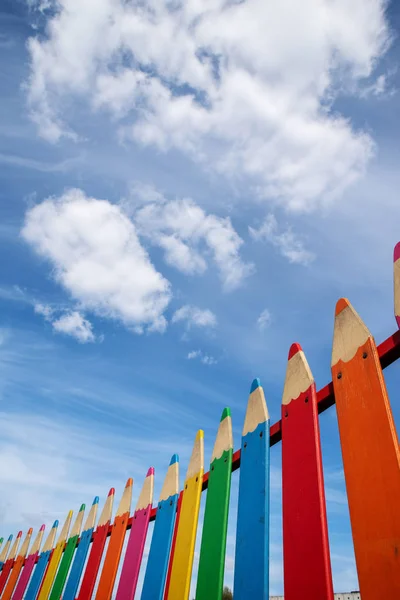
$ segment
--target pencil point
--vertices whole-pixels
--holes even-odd
[[[56,519],[53,524],[52,528],[54,528],[58,527],[59,523],[58,519],[57,521]]]
[[[115,489],[113,488],[112,487],[109,491],[108,496],[115,495]]]
[[[42,524],[41,528],[40,526],[40,531],[44,531],[45,529],[45,524]]]
[[[222,413],[220,421],[222,422],[224,419],[231,416],[231,412],[229,407],[225,407]]]
[[[250,390],[250,394],[254,392],[257,388],[261,386],[261,383],[259,378],[255,378],[252,383],[251,386]]]
[[[400,242],[398,242],[395,247],[394,250],[394,262],[396,262],[399,258],[400,260]]]
[[[84,511],[86,507],[85,504],[82,504],[79,511],[80,512]]]
[[[179,458],[178,454],[174,454],[171,458],[170,465],[175,464],[173,463],[179,462]]]
[[[198,430],[197,435],[196,433],[196,438],[194,439],[199,440],[204,438],[204,431],[202,430]]]
[[[126,484],[125,488],[129,487],[133,485],[133,479],[131,478],[129,478],[126,483]]]
[[[335,314],[335,316],[337,316],[346,308],[350,305],[350,304],[347,298],[343,298],[339,299],[336,305]]]
[[[289,361],[296,353],[303,351],[301,345],[297,343],[293,343],[290,348],[288,356]]]
[[[154,467],[151,467],[148,469],[148,473],[147,471],[146,477],[148,477],[152,475],[154,475],[155,469],[154,471]]]

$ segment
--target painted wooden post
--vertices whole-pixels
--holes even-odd
[[[116,600],[133,600],[136,590],[143,553],[149,522],[153,499],[154,479],[154,469],[152,466],[148,471],[134,513],[123,565],[117,591]]]
[[[83,520],[85,508],[85,504],[82,504],[79,511],[74,524],[71,530],[70,536],[66,544],[54,583],[50,595],[50,600],[59,600],[61,596],[73,557],[78,540]]]
[[[174,529],[172,542],[169,560],[166,581],[165,583],[164,598],[166,600],[168,599],[169,589],[170,584],[173,559],[175,552],[177,534],[179,523],[182,504],[183,490],[181,490],[178,497],[177,510]]]
[[[174,454],[171,459],[164,482],[159,499],[153,534],[142,591],[141,600],[162,600],[163,598],[166,577],[176,514],[179,489],[179,459],[177,454]]]
[[[346,298],[337,302],[332,353],[332,372],[345,476],[357,569],[362,600],[376,600],[400,598],[400,449],[384,380],[375,343],[371,334]]]
[[[36,600],[45,572],[53,550],[56,535],[59,523],[56,519],[50,531],[39,558],[38,562],[31,578],[27,592],[23,600]]]
[[[79,545],[76,551],[75,556],[63,595],[63,600],[74,600],[79,584],[88,552],[94,528],[99,499],[97,495],[94,499],[80,538]]]
[[[400,242],[395,246],[394,253],[394,302],[395,316],[398,327],[400,328]]]
[[[115,489],[111,488],[104,506],[95,532],[93,538],[92,546],[85,571],[83,577],[77,600],[90,600],[92,596],[107,538],[109,527],[111,521]]]
[[[8,539],[0,555],[0,568],[2,568],[7,558],[8,552],[11,544],[12,538],[13,540],[13,535],[11,534],[8,538]]]
[[[105,560],[101,574],[98,588],[96,594],[96,600],[110,600],[112,593],[118,568],[120,558],[123,546],[130,512],[133,482],[132,478],[128,478],[114,521],[113,527],[108,546]]]
[[[189,595],[193,561],[198,521],[202,486],[202,479],[204,471],[204,432],[199,430],[196,437],[186,476],[183,495],[175,549],[171,571],[171,576],[168,593],[168,600],[187,600]]]
[[[22,531],[20,531],[17,536],[14,542],[6,561],[3,566],[2,570],[0,574],[0,596],[4,589],[9,575],[12,568],[14,564],[14,560],[17,553],[18,548],[20,540],[22,535]]]
[[[236,542],[234,584],[234,600],[249,600],[253,598],[260,600],[268,600],[269,595],[269,439],[270,421],[262,387],[258,378],[252,382],[242,435],[241,456]]]
[[[10,600],[12,594],[16,585],[19,576],[22,569],[29,546],[33,530],[34,529],[30,528],[27,534],[19,552],[14,563],[11,573],[6,586],[2,595],[1,596],[2,600]]]
[[[313,376],[300,345],[294,343],[290,349],[282,402],[282,493],[283,527],[284,590],[285,600],[308,600],[312,598],[320,600],[334,600],[330,558],[319,427],[316,388]]]
[[[28,556],[25,561],[24,567],[21,574],[14,592],[12,596],[12,600],[22,600],[24,592],[25,592],[37,559],[38,558],[43,536],[44,535],[45,525],[43,524],[40,529],[33,543],[32,547]]]
[[[226,544],[229,506],[233,447],[232,426],[229,408],[225,408],[222,414],[220,423],[211,459],[202,536],[196,593],[196,600],[221,600],[223,590]]]
[[[57,570],[65,547],[72,518],[73,512],[74,511],[70,510],[62,529],[60,535],[49,562],[38,597],[38,600],[48,600],[53,583],[56,576]]]

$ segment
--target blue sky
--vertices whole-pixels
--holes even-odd
[[[347,295],[379,343],[394,331],[392,288],[392,250],[399,237],[399,120],[398,113],[400,8],[393,3],[310,0],[301,4],[287,0],[274,8],[261,2],[144,3],[142,8],[116,0],[4,1],[0,10],[0,185],[0,306],[0,389],[2,398],[1,479],[1,535],[50,522],[98,494],[102,503],[110,486],[115,486],[118,500],[127,477],[134,476],[134,503],[149,465],[156,466],[156,498],[172,453],[179,452],[183,479],[197,428],[204,428],[207,465],[223,406],[231,405],[235,445],[238,449],[249,388],[253,377],[260,376],[273,423],[279,418],[287,354],[292,341],[302,343],[319,388],[329,381],[334,304],[340,296]],[[357,589],[335,411],[320,417],[335,591]],[[280,446],[272,448],[271,593],[281,593]],[[234,474],[226,581],[232,583],[237,478]],[[400,421],[397,365],[385,371],[397,425]]]

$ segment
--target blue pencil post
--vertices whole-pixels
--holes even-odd
[[[171,546],[179,494],[179,459],[177,454],[172,456],[159,499],[154,529],[143,586],[141,600],[163,600],[165,583],[166,579]]]
[[[83,570],[87,556],[94,528],[99,500],[99,496],[95,496],[92,506],[83,529],[75,556],[68,579],[65,590],[62,596],[63,600],[74,600],[76,595]]]
[[[25,596],[24,595],[24,600],[35,600],[41,584],[51,553],[53,549],[58,526],[59,522],[56,519],[50,531],[42,551],[35,569],[34,570],[30,583]]]
[[[269,438],[270,422],[263,391],[259,379],[255,379],[252,383],[242,435],[237,526],[234,583],[234,600],[248,600],[253,597],[262,600],[268,600],[269,596],[269,473],[270,469],[269,458]]]

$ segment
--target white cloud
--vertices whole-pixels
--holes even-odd
[[[199,328],[215,327],[217,323],[217,319],[214,313],[208,309],[201,309],[197,307],[189,305],[184,305],[173,314],[172,323],[185,322],[186,324],[186,328],[189,329],[192,327],[201,327]]]
[[[70,294],[82,310],[89,311],[101,316],[118,320],[128,327],[148,327],[152,330],[161,331],[165,326],[162,315],[171,298],[170,284],[153,266],[148,255],[140,243],[134,225],[117,206],[107,201],[87,197],[80,189],[66,191],[60,198],[49,198],[27,211],[22,236],[38,254],[50,261],[54,268],[54,277]],[[71,327],[72,319],[61,318],[57,329]],[[81,332],[88,329],[84,319],[80,323],[75,313],[75,324]]]
[[[211,356],[199,350],[195,351],[192,351],[188,353],[187,358],[189,360],[198,359],[204,364],[209,366],[214,365],[218,363],[218,360]]]
[[[53,315],[53,308],[49,305],[41,303],[35,303],[34,305],[34,309],[35,313],[42,315],[45,319],[46,320],[50,320]]]
[[[233,227],[229,218],[224,218],[211,214],[206,214],[203,209],[190,199],[184,199],[169,201],[161,201],[159,197],[157,202],[148,202],[134,213],[134,217],[139,233],[164,250],[164,257],[167,263],[186,274],[202,274],[207,268],[207,258],[211,258],[217,266],[224,289],[230,291],[238,287],[246,277],[253,273],[254,265],[243,261],[240,255],[240,251],[243,241]]]
[[[249,228],[249,232],[252,238],[256,241],[268,241],[281,252],[280,253],[292,263],[307,265],[314,260],[315,255],[306,249],[302,240],[294,233],[290,227],[283,231],[279,231],[278,223],[273,214],[268,214],[259,229]]]
[[[251,182],[261,197],[276,199],[292,209],[311,209],[340,195],[342,190],[362,174],[373,151],[373,143],[368,133],[354,130],[350,121],[330,108],[337,94],[357,88],[359,82],[371,80],[377,63],[389,47],[390,35],[385,12],[387,0],[316,0],[269,2],[254,0],[227,3],[223,0],[174,2],[129,3],[118,0],[54,0],[55,9],[48,17],[46,35],[29,38],[30,70],[28,97],[31,114],[44,138],[54,142],[64,135],[74,137],[72,117],[75,109],[71,98],[86,102],[95,110],[108,111],[114,120],[124,118],[122,137],[164,149],[178,148],[202,163],[223,173],[248,187]]]
[[[271,323],[272,317],[270,312],[266,307],[260,314],[257,320],[257,324],[260,331],[263,331],[269,327]]]
[[[77,311],[70,311],[72,312],[66,313],[52,323],[54,330],[76,338],[81,343],[93,342],[96,340],[92,330],[92,324]]]

